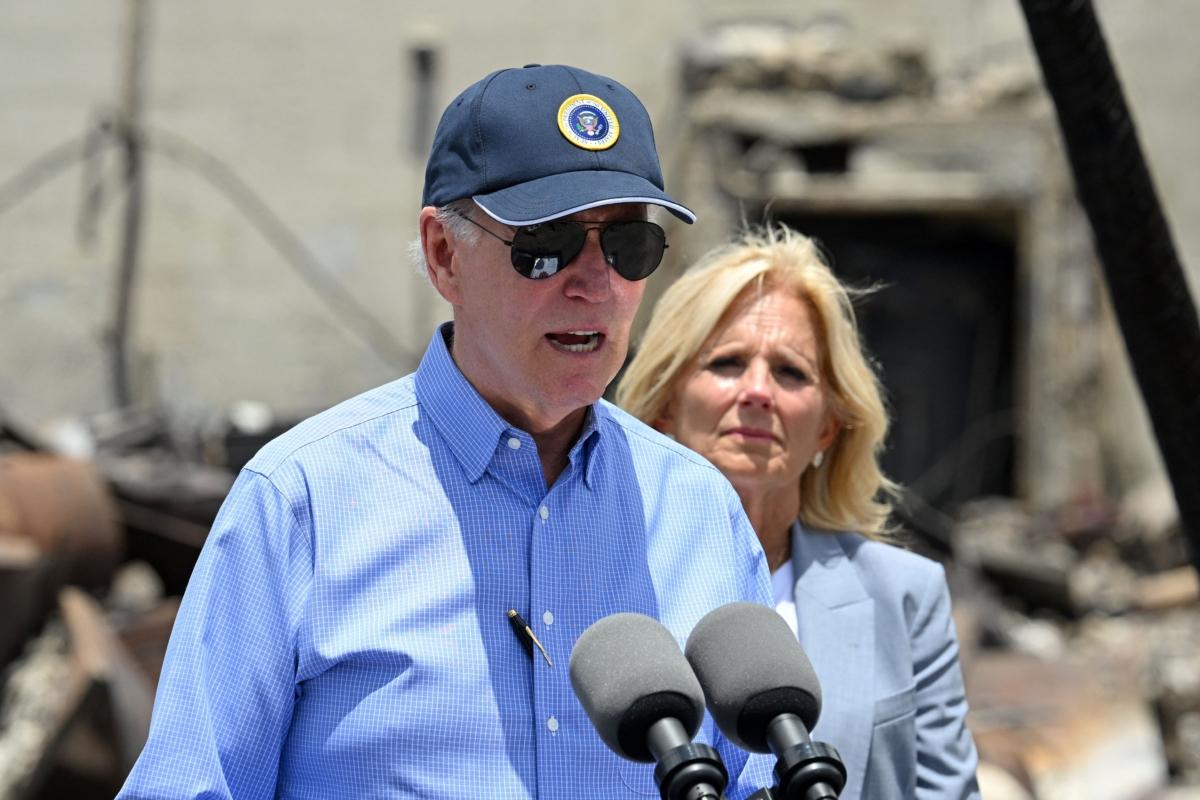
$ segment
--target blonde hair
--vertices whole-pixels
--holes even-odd
[[[831,531],[854,531],[876,539],[890,533],[888,522],[897,488],[881,471],[878,459],[889,424],[878,376],[863,350],[852,303],[854,298],[870,290],[856,290],[841,284],[825,261],[814,241],[784,225],[746,231],[731,243],[710,252],[665,291],[656,304],[650,321],[616,391],[616,403],[651,426],[664,417],[683,376],[693,368],[699,353],[712,334],[723,327],[745,297],[781,289],[789,291],[809,306],[817,332],[819,367],[827,400],[843,427],[826,453],[822,469],[805,469],[800,478],[802,505],[799,516],[805,527]]]

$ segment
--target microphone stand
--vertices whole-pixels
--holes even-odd
[[[777,715],[767,726],[768,741],[777,759],[775,769],[776,785],[760,790],[751,796],[750,800],[836,800],[846,781],[846,770],[836,749],[830,745],[820,742],[814,742],[798,716],[790,713]]]
[[[668,717],[655,722],[648,730],[646,742],[656,762],[655,777],[662,800],[723,800],[728,778],[727,772],[716,750],[707,744],[692,742],[682,724],[676,719]]]

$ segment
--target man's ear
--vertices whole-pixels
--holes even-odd
[[[445,300],[453,306],[461,305],[461,276],[455,254],[458,244],[448,233],[447,229],[437,217],[437,208],[430,206],[422,208],[419,217],[419,224],[422,247],[425,256],[427,275],[437,291]]]

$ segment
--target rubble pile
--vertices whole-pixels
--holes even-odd
[[[1177,521],[1170,513],[1143,513],[1130,505],[1145,502],[1145,494],[1135,494],[1121,507],[1091,499],[1042,517],[1026,514],[1015,501],[995,498],[965,506],[954,534],[954,573],[965,678],[972,711],[969,721],[985,761],[1019,785],[1030,798],[1084,797],[1105,798],[1200,796],[1200,660],[1196,658],[1200,634],[1200,589]]]
[[[30,641],[24,653],[6,670],[0,702],[0,800],[15,800],[29,795],[41,773],[45,771],[46,753],[52,749],[54,737],[59,734],[59,719],[63,687],[69,684],[72,672],[66,633],[61,621],[51,621],[40,634]]]
[[[875,101],[898,96],[927,96],[932,93],[934,81],[922,48],[911,42],[896,41],[881,50],[869,50],[854,46],[852,31],[837,17],[825,17],[805,27],[786,26],[775,22],[741,21],[722,25],[690,43],[684,54],[686,89],[690,92],[715,89],[829,92],[849,99]]]
[[[194,478],[198,469],[138,469],[148,456],[111,453],[91,461],[10,447],[0,451],[0,602],[6,613],[0,628],[0,800],[32,800],[36,798],[100,798],[114,795],[144,743],[148,729],[154,689],[178,600],[168,596],[162,575],[174,575],[182,588],[208,526],[181,516],[175,506],[199,497],[214,510],[228,487],[228,481],[201,481],[201,490],[181,492],[179,473]],[[158,555],[162,568],[130,559],[139,550]],[[182,543],[169,537],[188,525],[201,534]]]
[[[177,607],[177,599],[164,597],[162,583],[147,564],[132,561],[121,568],[101,600],[71,585],[59,591],[56,604],[39,632],[28,640],[22,653],[0,673],[0,800],[61,797],[100,798],[114,795],[144,743],[148,728],[154,688]]]

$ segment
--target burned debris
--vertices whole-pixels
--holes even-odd
[[[178,602],[215,514],[241,462],[208,463],[183,456],[202,452],[240,459],[244,437],[224,425],[213,435],[180,441],[156,414],[134,413],[79,426],[88,434],[88,459],[55,455],[36,437],[5,426],[13,435],[0,436],[0,603],[7,613],[0,630],[0,799],[110,797],[115,794],[145,741],[155,687]]]
[[[1194,658],[1200,637],[1200,589],[1185,553],[1177,523],[1155,532],[1137,528],[1119,508],[1097,514],[1094,501],[1050,515],[1028,515],[1011,500],[993,499],[964,506],[955,531],[954,586],[971,716],[969,720],[983,759],[1004,770],[1033,797],[1155,797],[1169,785],[1200,785],[1200,750],[1196,746],[1195,722],[1200,711],[1200,663]],[[1159,549],[1147,549],[1145,542],[1160,542]]]

